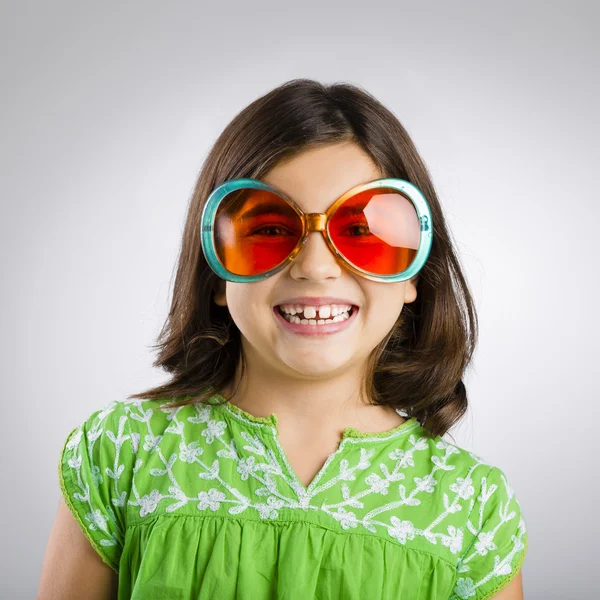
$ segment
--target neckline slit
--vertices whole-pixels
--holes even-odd
[[[232,403],[219,393],[215,393],[209,400],[211,405],[224,408],[229,412],[245,422],[257,426],[260,431],[267,431],[274,441],[278,454],[300,495],[306,496],[312,492],[336,456],[344,450],[348,443],[373,442],[395,438],[406,432],[411,431],[419,426],[416,417],[407,418],[402,415],[406,420],[398,426],[383,432],[362,432],[355,428],[348,427],[344,429],[335,451],[330,453],[307,487],[302,483],[291,465],[279,439],[278,422],[276,414],[272,413],[267,417],[261,417],[250,414]],[[220,402],[212,402],[216,398]],[[399,415],[399,410],[395,409]]]

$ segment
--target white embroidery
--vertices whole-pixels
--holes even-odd
[[[411,476],[410,471],[418,461],[416,457],[419,452],[430,452],[432,441],[426,437],[410,434],[402,449],[394,449],[387,454],[388,462],[380,462],[377,470],[364,477],[365,486],[348,486],[371,467],[377,444],[411,432],[419,427],[417,421],[388,436],[358,437],[345,436],[306,489],[291,469],[277,436],[277,429],[267,422],[252,421],[225,405],[220,408],[248,427],[238,433],[245,442],[240,453],[233,436],[228,439],[228,423],[219,418],[218,408],[207,405],[193,405],[194,414],[186,417],[187,422],[204,427],[199,430],[202,441],[186,439],[184,421],[178,419],[193,409],[155,407],[166,415],[169,426],[156,433],[152,430],[153,408],[146,408],[145,401],[133,400],[120,403],[125,415],[120,416],[117,434],[107,429],[103,435],[114,444],[114,463],[102,473],[98,465],[90,464],[94,486],[100,486],[103,474],[113,480],[113,505],[123,508],[128,494],[118,489],[118,481],[125,467],[120,461],[120,449],[127,440],[136,459],[127,506],[137,507],[142,518],[155,512],[163,500],[171,502],[164,507],[165,512],[173,513],[190,503],[196,503],[197,510],[214,512],[229,504],[228,514],[237,515],[253,509],[262,520],[277,520],[281,508],[319,511],[329,516],[345,530],[363,529],[373,533],[383,533],[403,545],[419,537],[436,546],[438,541],[454,555],[459,555],[463,549],[465,531],[469,531],[474,540],[467,554],[458,559],[457,573],[469,573],[469,561],[496,551],[495,534],[503,524],[514,519],[517,513],[509,508],[518,504],[506,478],[502,477],[508,501],[499,505],[499,521],[493,529],[483,531],[483,516],[486,504],[498,489],[497,485],[487,485],[486,477],[481,478],[481,489],[476,499],[473,475],[481,467],[493,468],[475,454],[464,451],[473,461],[467,473],[445,484],[442,510],[423,530],[412,521],[393,514],[401,507],[419,507],[429,494],[433,494],[440,482],[439,475],[455,470],[456,466],[448,461],[461,450],[438,437],[434,446],[444,454],[430,456],[431,470],[423,477]],[[113,545],[124,540],[111,506],[96,507],[91,504],[88,484],[81,480],[81,445],[87,443],[87,456],[92,457],[93,445],[103,432],[101,425],[118,404],[114,402],[98,413],[94,426],[84,437],[79,427],[65,446],[68,466],[75,471],[82,493],[75,493],[74,498],[88,505],[90,511],[86,515],[90,530],[107,534],[99,540],[102,545]],[[476,581],[467,576],[458,578],[451,600],[473,597],[476,589],[494,577],[510,574],[514,557],[524,548],[525,522],[521,516],[510,553],[503,557],[494,556],[494,569]],[[154,467],[147,472],[153,477],[169,477],[168,494],[155,487],[140,496],[136,486],[136,475],[145,463],[137,457],[141,435],[144,441],[143,450],[160,461],[162,468]],[[172,471],[178,460],[191,466],[198,465],[198,479],[212,482],[212,486],[189,498]],[[259,485],[250,498],[221,476],[221,461],[234,463],[240,482],[255,480]],[[160,443],[166,435],[179,437],[178,451],[166,458]],[[464,530],[448,522],[443,531],[443,520],[463,510],[469,515]],[[351,444],[359,445],[359,454],[340,460],[335,471],[331,472],[333,461]],[[127,419],[139,422],[147,431],[123,433]],[[363,499],[368,496],[378,497],[377,507],[365,513]],[[204,445],[216,445],[214,460],[206,462]],[[338,489],[342,500],[328,503],[326,498]],[[276,452],[263,442],[271,439]],[[476,514],[471,513],[477,501],[479,509]]]
[[[101,472],[99,465],[93,463],[93,453],[94,445],[103,433],[102,426],[107,416],[113,411],[117,404],[113,401],[99,411],[94,422],[94,426],[84,436],[82,425],[75,429],[65,447],[65,456],[69,457],[66,464],[75,471],[76,479],[80,492],[74,492],[72,499],[86,504],[89,510],[83,517],[87,521],[89,530],[104,533],[105,537],[94,536],[101,545],[107,547],[121,545],[124,535],[111,505],[100,508],[93,505],[89,483],[83,481],[81,472],[82,458],[81,452],[83,446],[90,459],[90,470],[93,484],[97,489],[103,482],[103,475],[113,479],[114,495],[112,502],[115,507],[122,507],[125,502],[126,492],[119,492],[118,481],[126,465],[119,463],[121,447],[129,438],[123,431],[128,418],[125,414],[119,420],[118,430],[116,435],[111,431],[107,430],[105,435],[115,446],[113,467],[105,467],[105,474]]]

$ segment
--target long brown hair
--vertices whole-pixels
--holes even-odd
[[[407,132],[392,112],[361,87],[346,83],[327,85],[308,79],[295,79],[285,83],[252,102],[229,123],[219,137],[205,160],[189,204],[169,314],[157,340],[158,356],[153,364],[172,374],[169,382],[128,398],[165,400],[164,407],[175,407],[206,400],[216,392],[229,399],[224,390],[232,383],[238,363],[243,374],[245,366],[239,331],[226,308],[214,304],[213,295],[220,280],[208,266],[202,251],[199,227],[203,207],[211,191],[222,182],[239,177],[260,178],[277,165],[310,148],[351,141],[368,153],[385,177],[398,177],[409,181],[419,188],[429,203],[433,224],[433,240],[428,260],[417,276],[417,300],[404,306],[394,328],[371,353],[364,383],[371,403],[401,409],[406,416],[416,418],[432,437],[445,434],[466,412],[468,402],[463,377],[476,345],[478,326],[474,303],[459,264],[429,172]]]

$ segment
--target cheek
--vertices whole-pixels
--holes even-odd
[[[234,322],[242,334],[247,338],[251,340],[259,338],[267,332],[269,326],[268,320],[274,318],[269,313],[269,305],[267,301],[263,299],[257,299],[246,293],[236,294],[230,294],[228,301],[229,311]]]
[[[369,317],[368,326],[376,330],[379,336],[387,334],[391,328],[395,325],[402,310],[402,303],[394,302],[384,306],[378,306]]]
[[[372,311],[386,315],[393,320],[399,315],[404,303],[406,288],[406,282],[389,283],[377,282],[369,282],[364,287],[366,302]]]
[[[260,303],[264,303],[263,295],[260,291],[259,284],[248,284],[244,283],[228,282],[227,298],[230,311],[234,321],[247,321],[256,317],[257,310]]]
[[[253,316],[252,311],[246,303],[234,303],[230,302],[229,305],[230,312],[233,319],[240,329],[250,326],[257,320]]]
[[[373,327],[373,332],[376,337],[383,338],[395,325],[403,309],[404,305],[405,282],[391,284],[379,283],[369,290],[369,294],[367,298],[367,306],[368,310],[365,316],[363,325],[369,329]]]
[[[251,283],[228,282],[228,304],[232,318],[241,331],[267,327],[269,322],[274,316],[270,314],[272,298],[276,297],[274,290],[278,284],[279,276],[273,276],[263,281]]]

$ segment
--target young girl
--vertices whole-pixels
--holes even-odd
[[[183,239],[172,304],[156,363],[172,374],[169,383],[98,409],[68,435],[58,464],[62,498],[56,526],[84,545],[51,543],[45,565],[51,565],[52,547],[61,555],[52,566],[52,578],[78,597],[108,598],[111,584],[118,588],[118,598],[151,599],[445,599],[522,598],[521,569],[527,548],[527,530],[519,503],[502,469],[441,438],[467,410],[467,395],[462,379],[478,337],[476,314],[430,176],[406,131],[390,111],[361,88],[346,84],[326,86],[311,80],[292,80],[258,99],[233,119],[210,152],[193,193]]]

